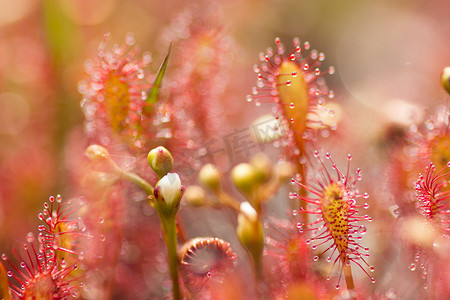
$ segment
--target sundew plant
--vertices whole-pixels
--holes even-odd
[[[0,300],[63,299],[193,299],[275,299],[450,299],[450,1],[425,1],[239,0],[209,1],[23,0],[4,2],[0,11],[0,248]]]

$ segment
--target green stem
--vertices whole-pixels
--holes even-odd
[[[115,169],[118,174],[123,178],[135,184],[141,188],[148,195],[153,197],[153,193],[154,187],[151,185],[144,179],[138,175],[134,173],[126,171],[117,167]]]
[[[219,192],[215,194],[218,196],[219,200],[222,205],[228,206],[234,210],[239,213],[240,211],[240,205],[239,201],[238,201],[228,194],[223,191],[219,191]]]
[[[175,300],[182,300],[179,281],[178,268],[177,240],[176,223],[174,217],[168,217],[160,215],[160,219],[164,237],[168,252],[169,267],[170,273],[170,277],[172,282],[173,298]]]

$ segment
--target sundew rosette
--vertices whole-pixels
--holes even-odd
[[[360,198],[366,199],[370,196],[367,193],[360,195],[356,186],[361,179],[361,170],[357,168],[355,176],[349,173],[351,156],[348,155],[347,172],[341,172],[327,152],[325,156],[331,165],[332,173],[329,172],[324,162],[316,150],[315,155],[319,166],[315,171],[316,177],[310,180],[300,180],[292,179],[292,182],[307,191],[306,195],[299,195],[291,192],[290,198],[294,199],[298,198],[308,203],[308,207],[302,207],[300,211],[318,218],[307,224],[297,223],[300,232],[312,232],[312,236],[305,242],[312,245],[313,250],[318,249],[319,253],[312,260],[317,261],[327,252],[326,261],[333,262],[330,274],[336,264],[340,265],[339,277],[336,288],[340,287],[339,282],[344,271],[348,290],[354,289],[350,265],[355,263],[375,283],[375,279],[370,276],[366,269],[375,270],[366,260],[369,249],[361,245],[360,241],[367,230],[363,223],[373,219],[367,215],[360,215],[360,210],[369,208],[368,203],[360,204],[356,203]]]
[[[63,198],[59,195],[55,197],[49,197],[49,202],[44,202],[44,211],[37,216],[45,225],[38,225],[39,234],[37,239],[31,231],[27,236],[27,243],[23,245],[23,251],[13,250],[15,260],[10,260],[6,254],[2,254],[1,258],[8,267],[9,287],[13,299],[64,299],[75,298],[79,296],[79,288],[82,284],[82,271],[78,267],[84,255],[80,244],[82,239],[89,237],[81,220],[69,218],[74,211],[71,202],[61,204]]]
[[[71,297],[77,297],[79,285],[73,283],[69,276],[78,266],[75,264],[68,265],[63,261],[55,261],[54,257],[51,252],[39,250],[39,246],[35,246],[35,236],[30,232],[27,237],[27,243],[23,247],[25,254],[24,256],[14,249],[14,255],[19,264],[17,265],[8,258],[6,254],[1,255],[2,260],[8,264],[10,270],[6,271],[9,278],[12,299],[41,299],[45,300],[58,299],[68,299]]]
[[[330,67],[324,71],[319,68],[326,57],[323,53],[319,53],[316,49],[307,53],[311,45],[306,41],[302,46],[298,38],[293,39],[293,49],[288,53],[280,39],[276,38],[276,49],[268,48],[266,53],[260,53],[261,64],[254,66],[254,70],[257,74],[257,82],[251,94],[247,96],[247,100],[255,102],[257,107],[264,103],[272,103],[276,104],[275,119],[281,119],[283,129],[287,129],[284,138],[288,147],[288,153],[293,156],[299,158],[303,156],[305,140],[315,140],[318,130],[336,129],[336,123],[324,122],[319,117],[326,113],[331,115],[335,112],[324,107],[326,100],[334,97],[333,91],[329,90],[322,76],[334,73],[334,68]]]
[[[151,56],[148,52],[141,56],[138,55],[140,51],[135,45],[134,35],[128,34],[123,45],[109,45],[110,34],[105,34],[104,40],[100,43],[96,59],[86,61],[86,71],[90,77],[89,80],[80,82],[79,90],[83,97],[81,104],[86,118],[85,129],[89,137],[95,142],[107,146],[117,141],[124,142],[131,148],[143,148],[152,136],[152,131],[147,128],[148,121],[149,105],[146,101],[147,93],[151,86],[152,74],[147,74],[145,69],[151,61]]]

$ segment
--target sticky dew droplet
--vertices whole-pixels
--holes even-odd
[[[361,225],[360,227],[359,225],[358,232],[359,234],[363,235],[367,232],[367,228],[363,225]]]
[[[27,242],[31,244],[32,243],[35,241],[35,237],[33,233],[31,232],[30,231],[27,235]],[[39,226],[38,227],[39,229]]]
[[[335,68],[332,66],[331,65],[328,69],[328,73],[331,75],[333,75],[335,72]]]

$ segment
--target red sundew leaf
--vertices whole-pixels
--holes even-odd
[[[152,78],[146,70],[151,60],[151,53],[144,53],[141,57],[139,48],[135,43],[134,34],[128,33],[123,44],[109,46],[110,35],[105,33],[104,40],[99,44],[97,56],[90,60],[86,61],[85,68],[89,78],[79,83],[79,90],[83,97],[81,105],[85,115],[85,126],[88,137],[92,142],[106,146],[119,142],[123,142],[133,151],[139,151],[149,143],[154,137],[154,133],[148,123],[152,120],[150,114],[142,114],[147,104],[144,100],[151,85],[148,82],[148,78]]]
[[[323,76],[334,73],[334,67],[330,67],[326,70],[319,70],[325,58],[325,54],[320,53],[316,50],[310,50],[310,44],[306,41],[302,46],[298,38],[293,39],[293,48],[289,53],[277,37],[276,41],[276,49],[268,48],[266,53],[260,52],[260,64],[254,66],[254,70],[257,75],[257,82],[251,94],[247,96],[247,101],[254,102],[257,107],[264,103],[274,103],[276,108],[276,119],[280,119],[284,128],[289,129],[283,138],[288,146],[286,151],[290,156],[297,157],[303,155],[305,141],[314,139],[319,130],[336,129],[336,124],[328,124],[319,118],[326,113],[332,115],[332,111],[324,107],[327,98],[332,99],[334,95],[333,91],[328,89]]]
[[[320,253],[312,259],[317,262],[325,253],[329,253],[326,260],[333,263],[330,274],[336,264],[340,265],[340,274],[336,288],[339,288],[339,283],[344,265],[352,263],[358,265],[374,284],[375,279],[371,277],[366,269],[374,271],[373,267],[368,264],[365,258],[369,257],[368,248],[362,246],[359,241],[367,230],[362,222],[373,220],[367,215],[360,215],[360,209],[367,209],[369,204],[357,205],[357,199],[370,197],[367,193],[360,195],[356,186],[361,179],[361,169],[356,169],[356,176],[349,174],[351,155],[348,155],[347,172],[340,171],[328,152],[325,156],[330,162],[333,172],[329,172],[324,162],[319,155],[317,150],[314,155],[317,159],[320,166],[316,173],[317,177],[309,183],[303,182],[293,179],[293,183],[298,185],[307,191],[309,195],[290,194],[292,199],[297,198],[306,201],[311,207],[306,209],[301,208],[302,212],[318,216],[315,222],[298,226],[300,232],[313,231],[312,237],[305,242],[312,245],[312,250],[321,247]]]
[[[450,220],[448,212],[448,199],[450,198],[448,185],[450,177],[450,162],[443,168],[437,172],[435,172],[436,168],[434,164],[430,163],[428,167],[425,168],[425,175],[419,174],[419,179],[416,183],[416,205],[420,213],[438,227],[444,236],[450,236],[450,227],[449,229]]]
[[[9,279],[9,291],[14,299],[67,299],[78,294],[78,289],[82,283],[77,280],[82,276],[82,271],[76,271],[84,254],[78,252],[78,246],[80,239],[90,237],[80,219],[74,219],[70,217],[79,207],[74,205],[70,200],[63,204],[61,195],[49,197],[49,202],[44,202],[44,211],[37,216],[45,225],[38,225],[39,234],[37,238],[30,232],[27,236],[27,242],[21,251],[13,249],[15,260],[11,260],[3,253],[0,258],[9,266],[6,275]],[[3,270],[0,262],[0,299],[9,299],[4,295],[4,283],[2,279]]]

